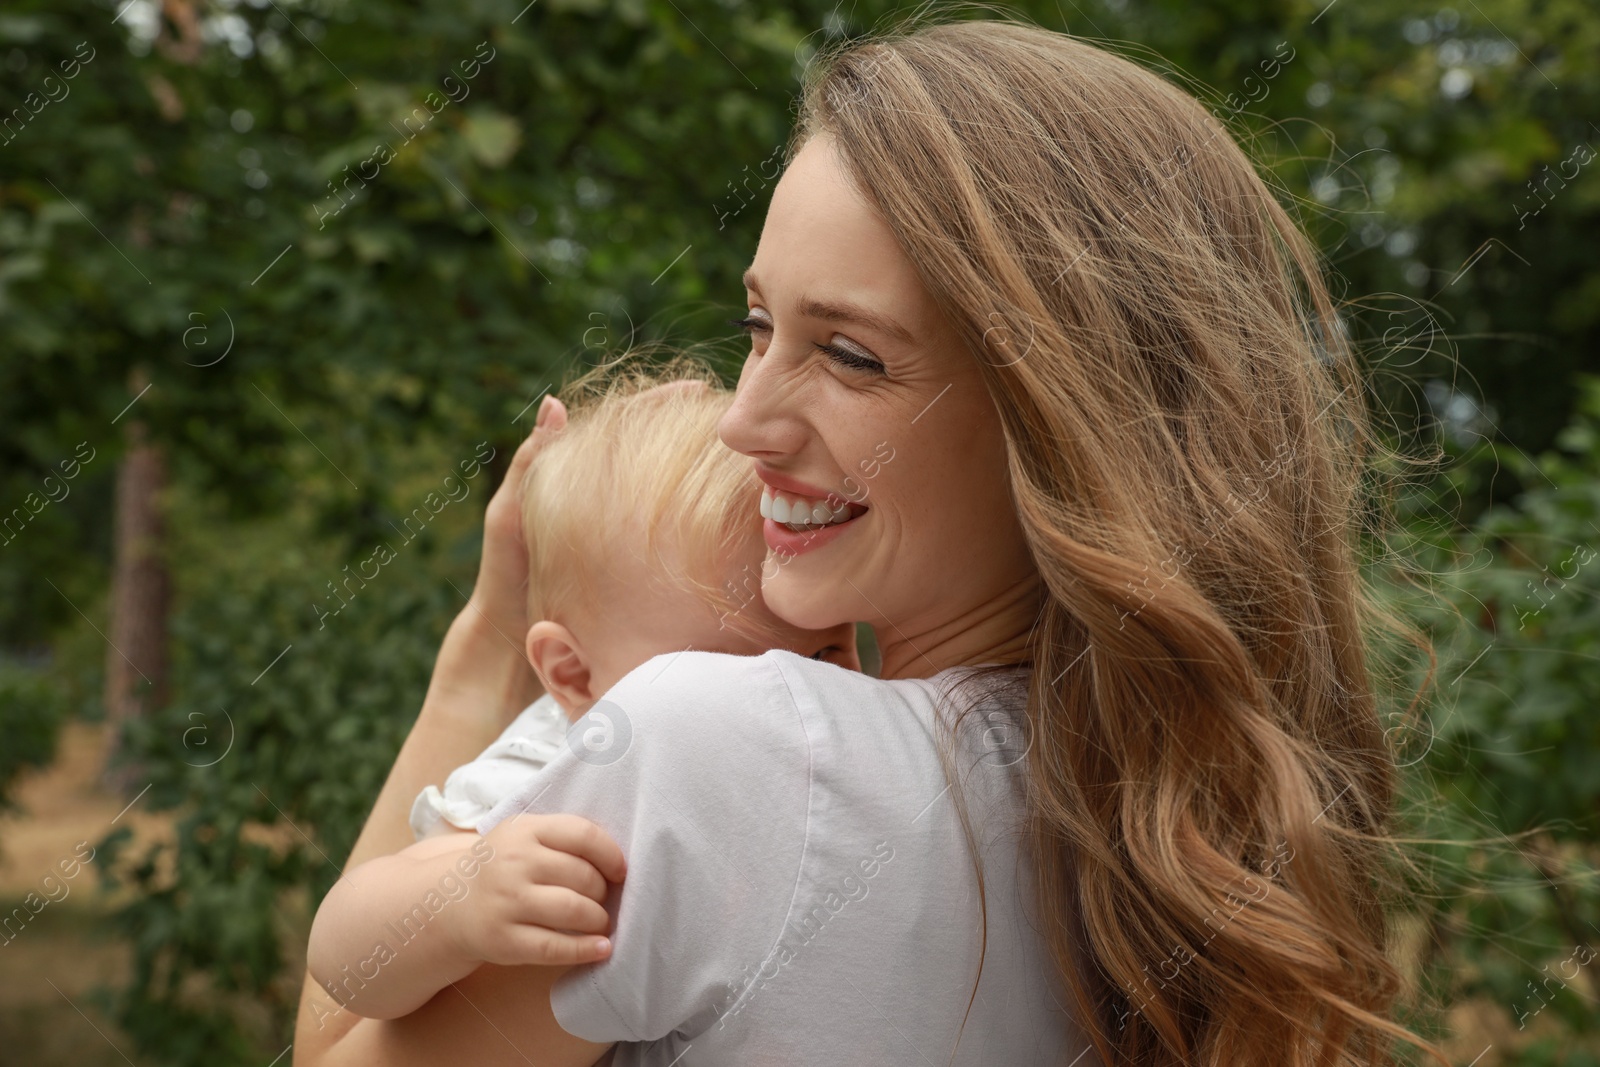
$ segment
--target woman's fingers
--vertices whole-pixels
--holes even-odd
[[[544,442],[564,427],[567,421],[566,409],[563,403],[552,395],[547,394],[542,400],[536,415],[534,428],[520,445],[514,456],[502,486],[510,486],[514,490],[520,491],[521,480],[533,457]]]
[[[565,407],[562,401],[552,395],[546,395],[541,402],[535,421],[535,428],[545,428],[553,431],[561,429],[566,425],[567,415]]]
[[[489,508],[493,512],[499,503],[500,510],[509,511],[514,515],[521,510],[516,506],[520,500],[522,484],[528,468],[540,447],[566,424],[566,411],[561,402],[552,396],[546,395],[541,403],[534,428],[519,446],[500,485],[491,500]]]
[[[538,451],[566,423],[566,410],[559,400],[546,395],[534,429],[519,446],[502,481],[489,501],[485,512],[483,553],[473,597],[476,607],[501,634],[524,634],[527,628],[526,610],[527,554],[521,515],[523,482]]]
[[[566,411],[562,402],[548,394],[541,403],[534,428],[519,446],[502,482],[488,505],[485,523],[500,537],[511,543],[520,551],[524,548],[521,515],[522,490],[528,469],[540,448],[566,425]]]

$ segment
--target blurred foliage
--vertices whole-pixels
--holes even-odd
[[[138,894],[114,916],[116,927],[136,951],[133,981],[111,1001],[111,1012],[140,1043],[173,1063],[254,1062],[261,1048],[291,1033],[301,971],[286,969],[306,931],[304,895],[284,892],[307,887],[316,900],[332,885],[421,702],[435,649],[460,601],[448,584],[378,576],[322,629],[304,633],[305,593],[278,575],[263,574],[231,586],[225,596],[197,602],[179,616],[174,633],[185,658],[179,676],[181,697],[132,731],[129,742],[152,779],[149,807],[178,811],[176,842],[126,852],[127,831],[114,832],[101,846],[111,886],[132,885]],[[240,1004],[268,1008],[267,1028],[241,1032]],[[247,675],[283,654],[252,688]],[[286,652],[277,635],[286,631],[301,634]]]
[[[25,769],[47,766],[55,754],[57,732],[63,716],[60,694],[43,672],[23,666],[0,664],[0,738],[5,738],[0,750],[0,812],[15,807],[9,792],[15,780]]]
[[[1581,377],[1576,416],[1537,461],[1519,448],[1479,441],[1453,449],[1435,478],[1403,498],[1392,548],[1374,572],[1387,601],[1429,634],[1436,657],[1425,715],[1394,717],[1391,738],[1407,770],[1407,829],[1423,838],[1414,898],[1428,929],[1423,976],[1438,1003],[1494,1005],[1531,1040],[1510,1063],[1600,1064],[1600,1016],[1594,1005],[1596,957],[1600,950],[1600,840],[1595,823],[1600,787],[1592,767],[1600,744],[1600,669],[1600,524],[1600,377]],[[1463,528],[1449,520],[1466,498],[1509,476],[1532,487]],[[1419,672],[1410,679],[1413,691],[1425,682]]]
[[[477,516],[540,391],[605,350],[637,341],[726,335],[770,191],[760,166],[787,136],[798,73],[817,45],[868,30],[897,8],[878,0],[843,8],[811,0],[753,6],[735,0],[171,1],[10,0],[0,28],[0,520],[0,645],[50,656],[50,696],[27,673],[0,672],[1,793],[15,762],[41,758],[58,715],[94,710],[110,550],[112,480],[128,421],[142,420],[172,461],[169,556],[176,581],[174,700],[137,728],[127,748],[154,784],[143,804],[173,813],[177,840],[151,850],[105,841],[102,870],[132,892],[115,917],[136,972],[106,1003],[145,1057],[176,1065],[268,1062],[289,1042],[305,918],[333,878],[420,703],[437,642],[474,573]],[[1597,934],[1595,727],[1598,565],[1586,562],[1600,505],[1600,394],[1575,373],[1600,368],[1600,179],[1578,149],[1600,143],[1600,22],[1589,0],[1357,3],[1346,0],[1088,0],[1008,5],[1033,21],[1096,39],[1185,83],[1229,122],[1322,246],[1401,449],[1448,448],[1441,471],[1406,495],[1394,542],[1373,567],[1385,595],[1435,640],[1440,660],[1425,718],[1396,724],[1413,824],[1428,838],[1416,893],[1422,975],[1436,1001],[1506,1022],[1517,1063],[1597,1064],[1594,966],[1560,989],[1547,978]],[[334,590],[481,441],[498,459],[373,581]]]

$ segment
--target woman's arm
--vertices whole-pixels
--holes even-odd
[[[524,701],[538,696],[537,683],[524,659],[499,654],[504,642],[491,624],[470,606],[453,621],[440,651],[421,713],[408,736],[345,865],[346,870],[371,859],[392,854],[413,843],[408,819],[412,801],[425,785],[440,782],[455,767],[469,761],[491,743]],[[300,1067],[322,1067],[338,1061],[324,1058],[359,1020],[319,987],[308,971],[305,977],[296,1032],[294,1063]]]
[[[346,870],[374,858],[390,855],[412,844],[409,817],[412,801],[425,785],[440,782],[455,767],[470,761],[498,736],[506,721],[539,692],[523,657],[514,662],[495,649],[504,643],[491,624],[469,606],[452,624],[441,649],[422,709],[345,864]],[[364,1062],[332,1058],[336,1047],[360,1020],[319,987],[308,971],[305,977],[296,1031],[294,1063],[299,1067],[330,1067],[337,1062]]]
[[[306,966],[316,981],[347,1009],[365,1018],[390,1019],[414,1011],[451,983],[471,973],[484,961],[465,950],[454,921],[463,908],[477,904],[472,891],[485,862],[496,855],[486,839],[474,833],[454,833],[424,840],[393,855],[379,857],[351,869],[328,893],[318,910],[311,930]]]
[[[447,988],[415,1012],[397,1020],[353,1020],[340,1041],[317,1054],[319,1067],[439,1067],[446,1064],[470,1063],[477,1067],[589,1067],[605,1061],[611,1046],[587,1041],[568,1034],[555,1020],[550,1007],[550,989],[567,967],[504,967],[487,964]],[[316,1026],[302,1011],[296,1041],[303,1041]],[[296,1064],[302,1063],[303,1045],[296,1044]]]
[[[559,402],[547,396],[539,409],[534,432],[521,444],[503,481],[486,509],[483,557],[472,597],[447,631],[421,711],[346,863],[348,867],[411,845],[409,813],[412,801],[425,785],[440,782],[450,770],[478,755],[521,708],[542,692],[519,642],[527,630],[526,605],[527,560],[521,527],[521,483],[539,446],[566,423],[565,409]],[[423,1047],[415,1033],[433,1018],[459,1042],[465,1041],[470,1020],[432,1008],[440,998],[456,996],[464,1008],[467,1001],[450,989],[405,1020],[364,1021],[342,1007],[306,973],[294,1045],[297,1067],[333,1067],[341,1062],[374,1066],[405,1062],[378,1054],[373,1043],[394,1026],[411,1034],[412,1047]],[[524,1039],[535,1049],[579,1048],[604,1049],[571,1037],[555,1023],[547,992],[561,968],[521,967],[495,969],[512,976],[524,999],[518,1004]],[[486,1045],[493,1035],[480,1015],[468,1047]],[[480,981],[477,972],[457,985],[466,990]],[[593,1064],[599,1052],[572,1063]]]

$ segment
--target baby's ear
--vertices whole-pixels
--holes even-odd
[[[526,638],[526,652],[529,661],[547,691],[570,717],[576,708],[585,707],[593,702],[591,668],[587,655],[568,628],[551,620],[541,620],[531,625]]]

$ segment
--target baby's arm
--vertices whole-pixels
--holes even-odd
[[[620,882],[625,871],[620,849],[594,824],[575,816],[523,814],[497,825],[487,836],[462,831],[428,838],[397,853],[359,865],[333,886],[316,914],[308,948],[308,970],[338,1003],[363,1017],[385,1019],[406,1015],[429,1001],[437,992],[485,963],[567,965],[599,961],[609,955],[609,941],[601,936],[610,924],[604,905],[608,880]]]

